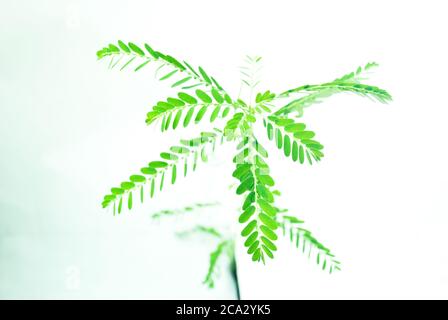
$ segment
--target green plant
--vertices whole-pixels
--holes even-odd
[[[268,165],[268,153],[255,135],[252,129],[259,122],[263,123],[268,138],[273,142],[284,156],[295,162],[312,164],[321,161],[324,156],[323,146],[301,120],[305,109],[337,93],[346,92],[373,99],[382,103],[390,101],[391,97],[385,90],[361,82],[365,74],[378,64],[371,63],[332,81],[321,84],[300,86],[277,94],[270,91],[254,93],[259,81],[258,71],[261,57],[247,57],[245,66],[241,68],[242,81],[240,95],[244,89],[249,92],[247,100],[232,97],[220,84],[201,67],[194,68],[188,62],[179,60],[153,49],[146,43],[143,49],[135,44],[119,41],[98,51],[98,59],[109,59],[109,68],[140,70],[151,64],[156,65],[159,79],[178,91],[175,95],[157,103],[147,114],[146,123],[152,125],[159,123],[162,132],[201,123],[207,118],[210,123],[224,119],[225,124],[202,132],[193,138],[183,140],[160,154],[160,159],[150,162],[126,181],[111,189],[111,193],[105,196],[101,206],[111,208],[114,214],[122,213],[124,204],[131,210],[134,204],[134,197],[139,196],[142,203],[147,193],[152,198],[156,192],[162,191],[167,179],[174,185],[180,175],[186,175],[195,170],[200,160],[205,162],[217,146],[223,143],[235,142],[237,151],[233,161],[236,166],[232,176],[239,181],[235,193],[243,198],[238,221],[241,225],[241,236],[245,238],[244,246],[253,261],[265,263],[268,258],[273,258],[277,248],[276,242],[280,228],[300,250],[310,257],[314,256],[318,265],[330,273],[340,270],[340,263],[329,249],[317,240],[309,231],[302,227],[303,221],[286,213],[275,205],[275,199],[281,194],[274,187],[275,183]],[[229,239],[213,228],[198,226],[197,231],[208,234],[219,240],[216,250],[211,254],[209,271],[205,281],[209,286],[213,286],[213,276],[216,263],[224,251],[233,257],[233,239]],[[168,215],[173,211],[164,212]]]

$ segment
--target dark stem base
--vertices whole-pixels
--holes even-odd
[[[231,274],[235,284],[236,295],[236,299],[239,300],[241,300],[239,283],[238,279],[237,268],[237,264],[235,255],[234,255],[232,260],[230,268],[231,268]]]

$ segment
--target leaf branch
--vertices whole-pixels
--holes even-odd
[[[140,170],[141,174],[135,174],[130,176],[129,181],[122,182],[119,187],[115,187],[111,189],[111,193],[105,196],[102,203],[103,208],[113,206],[113,213],[121,213],[123,204],[127,196],[127,204],[129,211],[133,206],[133,193],[139,190],[141,203],[144,201],[146,193],[152,198],[156,191],[156,182],[158,185],[158,189],[162,191],[166,180],[170,174],[171,184],[175,184],[179,173],[183,166],[183,173],[185,178],[191,165],[192,172],[196,170],[199,158],[204,162],[208,162],[208,153],[214,151],[217,143],[223,143],[223,136],[221,130],[215,129],[215,132],[202,132],[200,136],[193,139],[180,141],[181,146],[174,146],[170,148],[169,152],[163,152],[159,155],[163,160],[151,161],[148,165]],[[208,150],[207,146],[211,146],[211,150]],[[148,192],[145,192],[145,188],[147,188]]]
[[[219,91],[224,96],[226,92],[214,77],[209,76],[201,66],[196,70],[186,61],[181,62],[175,58],[171,56],[155,50],[149,44],[144,44],[144,49],[131,42],[125,43],[119,39],[118,44],[110,44],[97,52],[98,59],[110,58],[109,68],[113,68],[121,64],[120,71],[134,65],[134,71],[138,71],[144,68],[151,62],[155,62],[159,65],[157,70],[161,70],[164,68],[169,68],[169,71],[162,76],[159,80],[164,81],[176,75],[176,81],[170,86],[175,87],[182,86],[183,90],[194,88],[200,86],[204,87],[208,90],[214,89]],[[126,61],[122,65],[121,61]]]
[[[297,249],[301,250],[302,253],[307,255],[309,259],[313,258],[316,262],[323,270],[327,270],[330,274],[336,271],[341,271],[341,263],[337,261],[333,253],[313,236],[311,232],[301,227],[304,221],[300,220],[295,217],[282,214],[277,214],[276,220],[283,232],[283,236],[289,236],[290,241],[295,245]]]
[[[212,88],[210,95],[203,91],[204,90],[197,89],[194,96],[184,92],[179,92],[176,98],[170,97],[165,101],[158,102],[147,115],[146,122],[149,125],[162,118],[161,127],[161,132],[168,130],[171,126],[174,130],[181,124],[186,127],[193,122],[197,124],[202,120],[209,109],[213,109],[210,115],[210,122],[214,122],[218,118],[225,118],[234,107],[231,98],[226,93],[223,97],[216,88]]]
[[[319,142],[313,139],[316,134],[312,131],[306,130],[306,125],[303,123],[296,123],[293,119],[276,117],[271,115],[264,119],[264,124],[269,140],[274,141],[278,149],[283,150],[284,155],[291,158],[294,162],[299,161],[301,165],[307,160],[310,165],[321,160],[324,156],[323,151],[323,145]]]

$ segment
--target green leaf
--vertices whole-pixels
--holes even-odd
[[[164,131],[168,130],[171,122],[172,117],[172,113],[169,113],[168,117],[166,119],[164,130]]]
[[[152,179],[151,183],[150,192],[150,197],[153,198],[155,191],[155,179]]]
[[[296,132],[294,135],[294,137],[302,140],[307,139],[312,139],[315,135],[315,133],[311,131],[303,131],[299,132]]]
[[[131,63],[137,58],[133,57],[127,61],[120,69],[120,71],[124,70],[127,66],[131,64]]]
[[[161,81],[165,80],[169,78],[178,72],[178,71],[179,70],[175,69],[174,70],[166,74],[159,79]]]
[[[242,208],[244,210],[248,208],[251,204],[255,202],[255,192],[250,192],[252,193],[249,193],[245,200],[243,205]]]
[[[298,145],[296,141],[293,142],[292,153],[292,158],[294,162],[297,161],[299,153],[299,149]]]
[[[306,127],[306,125],[302,123],[295,123],[293,124],[288,125],[285,127],[285,131],[290,133],[294,133],[302,131],[304,131]]]
[[[172,167],[172,176],[171,183],[174,184],[175,184],[176,180],[177,172],[177,167],[178,166],[174,165]]]
[[[143,68],[145,66],[151,61],[149,60],[148,60],[144,62],[138,66],[136,67],[134,71],[136,72]]]
[[[174,161],[178,160],[178,156],[170,153],[162,152],[160,155],[161,158],[167,160]]]
[[[145,48],[148,52],[154,59],[158,59],[159,57],[157,53],[147,44],[145,44]]]
[[[280,149],[282,148],[283,140],[282,141],[282,136],[281,132],[279,128],[277,128],[275,132],[276,142],[277,147]]]
[[[200,122],[205,114],[207,110],[208,105],[204,105],[199,111],[196,116],[195,121],[196,124]]]
[[[259,261],[261,257],[262,257],[260,248],[258,248],[258,250],[257,248],[253,254],[252,259],[252,261]]]
[[[273,254],[267,246],[263,245],[262,246],[262,247],[264,251],[268,256],[268,257],[272,259],[274,258]]]
[[[212,101],[211,97],[205,92],[202,90],[198,89],[197,91],[196,89],[196,94],[200,100],[201,100],[205,103],[211,103]]]
[[[308,151],[307,149],[305,153],[307,158],[307,159],[310,165],[312,165],[312,163],[313,163],[309,152]]]
[[[185,102],[179,99],[169,97],[167,100],[167,103],[175,107],[181,107],[185,105]]]
[[[119,201],[118,209],[118,213],[120,214],[122,210],[122,206],[123,198],[122,196]]]
[[[189,109],[184,119],[183,126],[185,127],[189,126],[187,125],[189,124],[194,112],[194,107],[193,107]]]
[[[225,118],[229,113],[231,108],[230,107],[226,107],[223,112],[222,114],[222,118]]]
[[[244,246],[249,247],[257,240],[258,236],[258,232],[256,231],[254,231],[246,240],[244,244]]]
[[[303,164],[304,162],[304,149],[302,145],[300,145],[299,150],[299,160],[300,164]]]
[[[199,77],[199,74],[195,71],[193,67],[191,67],[191,65],[185,61],[184,62],[184,63],[190,71],[192,71],[194,75],[195,75]]]
[[[230,96],[226,93],[224,95],[224,100],[227,102],[225,103],[232,104],[233,102]]]
[[[250,177],[241,183],[237,189],[236,192],[238,195],[242,194],[247,191],[249,191],[253,188],[254,184],[254,178]]]
[[[141,172],[146,175],[155,175],[157,172],[157,170],[151,167],[146,167],[141,169]]]
[[[268,123],[267,126],[267,133],[269,140],[272,140],[274,136],[273,134],[274,130],[273,132],[273,127],[271,123]]]
[[[162,191],[163,189],[165,176],[165,172],[163,172],[161,178],[160,182],[160,186],[159,190]]]
[[[268,175],[259,175],[257,179],[265,185],[272,186],[274,186],[275,183],[272,177]]]
[[[259,241],[258,240],[254,242],[248,249],[247,253],[249,254],[253,254],[258,248],[259,251],[258,247],[259,245]]]
[[[124,52],[129,53],[131,52],[129,48],[123,41],[119,40],[118,43],[119,46]]]
[[[170,148],[170,152],[171,151],[178,154],[186,154],[190,153],[190,150],[188,148],[180,146],[173,146]]]
[[[256,220],[252,220],[252,221],[248,223],[244,229],[242,230],[241,234],[243,237],[247,237],[255,228],[257,226],[257,222]]]
[[[205,71],[204,71],[202,67],[199,67],[198,69],[200,74],[201,74],[202,77],[207,83],[212,84],[211,80]]]
[[[263,225],[260,228],[260,229],[265,236],[270,239],[274,241],[278,239],[278,236],[269,228]]]
[[[273,251],[277,251],[277,248],[273,242],[267,238],[263,236],[261,236],[261,239],[262,241],[266,246],[267,247],[271,250]]]
[[[189,104],[196,104],[197,102],[196,98],[188,94],[183,92],[179,92],[178,95],[179,98],[185,102]]]
[[[212,81],[219,90],[223,90],[222,86],[216,81],[216,78],[215,80],[212,76],[211,79]]]
[[[256,208],[254,206],[250,206],[240,215],[239,220],[240,223],[244,223],[248,221],[254,213]]]
[[[276,215],[277,211],[274,207],[273,207],[267,202],[262,199],[258,199],[258,201],[257,201],[263,211],[269,215],[273,217]]]
[[[135,184],[132,182],[122,182],[121,184],[121,188],[125,190],[129,190],[135,187]]]
[[[207,153],[206,155],[205,148],[202,148],[201,153],[201,158],[203,162],[207,162],[208,160]]]
[[[218,117],[220,109],[221,109],[221,105],[217,105],[219,106],[216,106],[212,113],[210,117],[210,122],[214,122],[217,117]]]
[[[185,68],[180,62],[173,57],[168,55],[160,55],[160,53],[158,53],[162,59],[163,59],[169,63],[173,65],[177,68],[183,71]]]
[[[278,226],[276,222],[270,217],[267,215],[263,213],[261,213],[260,215],[259,213],[259,218],[262,223],[272,230],[276,230]]]
[[[170,103],[162,101],[159,101],[153,108],[153,110],[160,111],[162,112],[170,110],[174,108],[174,105],[171,105]]]
[[[128,45],[130,49],[136,53],[141,56],[144,56],[145,54],[142,49],[141,50],[138,46],[131,42],[129,42]]]
[[[120,195],[124,193],[124,189],[118,188],[112,188],[111,190],[112,194],[116,195]]]
[[[184,177],[188,176],[187,175],[188,169],[188,160],[189,159],[185,158],[184,167]]]
[[[131,210],[132,208],[132,203],[133,205],[132,200],[132,192],[129,192],[128,197],[128,209]]]
[[[182,116],[182,109],[180,109],[176,114],[176,115],[173,122],[173,129],[176,129]]]
[[[256,190],[260,197],[264,199],[268,202],[274,202],[274,197],[272,193],[270,192],[268,188],[267,188],[262,184],[258,184]]]
[[[286,118],[277,118],[276,117],[275,122],[278,126],[287,126],[293,124],[294,124],[294,120]]]
[[[191,79],[191,76],[187,76],[189,77],[186,77],[176,82],[172,85],[172,88],[176,87],[183,84],[187,82]]]
[[[220,94],[216,88],[212,88],[211,93],[214,99],[220,104],[224,102],[224,99]]]
[[[262,157],[266,158],[268,157],[268,153],[266,149],[257,141],[254,144],[255,149]]]
[[[135,182],[135,183],[146,182],[146,178],[144,176],[138,175],[133,175],[130,177],[130,181]]]
[[[168,166],[169,165],[165,162],[161,161],[153,161],[149,163],[149,167],[151,167],[155,169],[162,168],[164,168]]]
[[[241,177],[247,173],[251,171],[252,166],[248,164],[240,164],[242,165],[238,165],[236,170],[233,172],[232,176],[239,179]]]
[[[285,135],[284,138],[284,153],[286,157],[289,157],[291,153],[291,143],[290,139],[288,135]]]

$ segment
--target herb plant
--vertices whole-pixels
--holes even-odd
[[[202,131],[195,137],[181,140],[160,154],[160,159],[149,162],[127,180],[112,189],[104,198],[101,206],[111,209],[114,215],[122,213],[125,205],[129,210],[134,206],[135,198],[143,202],[147,195],[152,198],[158,192],[162,191],[167,181],[174,185],[180,176],[185,176],[196,169],[198,162],[205,162],[218,145],[231,142],[236,144],[236,151],[233,160],[235,167],[233,177],[238,180],[236,194],[243,200],[238,220],[247,253],[254,262],[264,262],[273,258],[277,248],[276,243],[280,229],[301,252],[313,258],[322,269],[330,273],[341,270],[340,263],[329,249],[317,240],[310,231],[303,228],[303,221],[276,206],[275,201],[280,194],[270,173],[268,162],[268,153],[254,134],[253,126],[263,123],[268,138],[275,144],[281,154],[289,160],[302,164],[318,163],[324,157],[323,146],[316,138],[315,133],[307,128],[301,119],[305,109],[337,93],[348,92],[384,103],[391,100],[389,93],[375,86],[362,83],[363,77],[378,64],[370,63],[332,81],[321,84],[304,85],[278,93],[265,91],[254,94],[259,81],[257,76],[261,57],[246,57],[246,65],[241,68],[242,81],[240,86],[250,93],[246,99],[232,97],[213,76],[209,75],[202,67],[195,68],[186,61],[180,61],[171,56],[152,49],[147,43],[142,48],[135,44],[119,41],[98,51],[97,56],[100,60],[108,59],[109,68],[141,70],[151,65],[156,66],[159,79],[179,92],[159,102],[147,113],[146,125],[158,124],[162,132],[198,124],[207,121],[214,124],[217,119],[223,123],[222,127],[217,126],[208,131]],[[195,231],[206,233],[220,240],[215,250],[211,253],[209,270],[204,282],[212,288],[215,269],[219,257],[226,251],[234,261],[233,245],[234,239],[226,237],[213,228],[198,226]],[[154,218],[177,213],[180,211],[167,210],[154,214]]]

